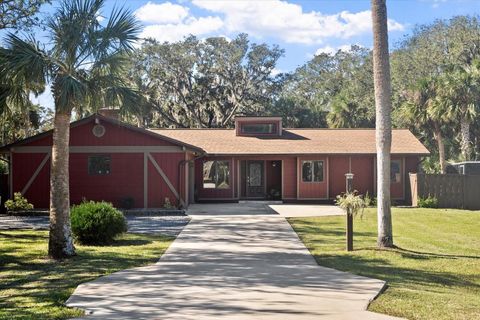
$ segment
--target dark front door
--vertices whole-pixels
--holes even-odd
[[[265,196],[264,161],[248,160],[246,167],[246,194],[248,198],[264,198]]]

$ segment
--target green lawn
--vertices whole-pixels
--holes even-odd
[[[464,319],[480,319],[480,212],[457,210],[433,209],[393,208],[393,221],[394,241],[398,249],[390,250],[375,250],[376,238],[376,213],[374,209],[367,209],[362,220],[356,218],[354,224],[354,251],[348,254],[345,250],[344,224],[345,217],[339,216],[311,218],[293,218],[289,220],[294,228],[320,265],[354,273],[387,281],[388,289],[370,305],[368,310],[411,319]]]
[[[82,283],[119,270],[143,265],[155,262],[168,247],[172,241],[174,237],[127,234],[118,239],[112,246],[101,247],[77,246],[77,256],[59,263],[46,258],[48,235],[47,231],[0,231],[0,319],[65,319],[82,315],[80,310],[68,308],[63,305],[78,284]]]

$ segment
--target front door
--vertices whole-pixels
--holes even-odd
[[[259,161],[255,160],[248,160],[246,168],[246,194],[248,198],[265,198],[265,189],[264,168],[264,160]]]

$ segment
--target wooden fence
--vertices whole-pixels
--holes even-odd
[[[439,174],[410,174],[410,186],[412,201],[412,206],[417,206],[419,198],[425,198],[429,196],[433,196],[437,198],[439,207],[444,208],[460,208],[474,210],[480,209],[480,175]]]

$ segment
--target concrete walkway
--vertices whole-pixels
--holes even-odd
[[[285,219],[277,215],[195,215],[157,264],[126,270],[80,285],[67,302],[68,306],[85,309],[91,314],[84,319],[180,319],[184,320],[277,319],[285,320],[322,319],[391,319],[395,318],[364,311],[369,303],[385,285],[383,281],[358,276],[318,266]]]

